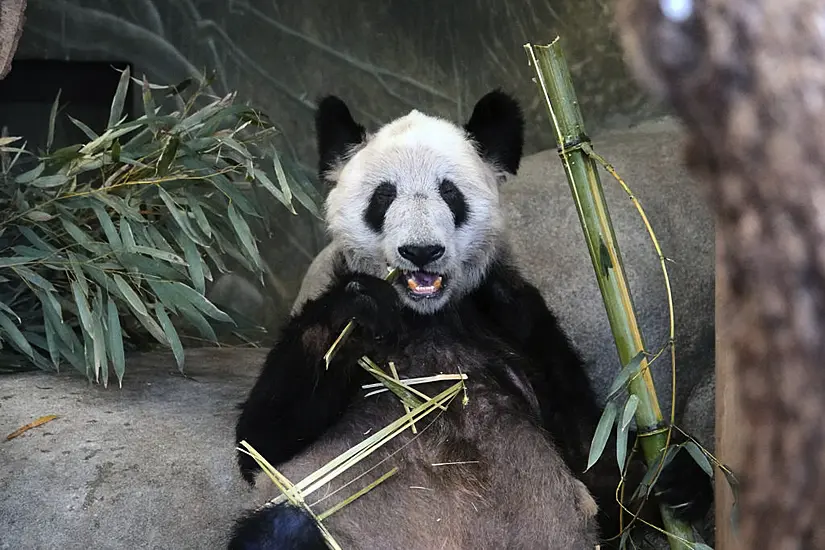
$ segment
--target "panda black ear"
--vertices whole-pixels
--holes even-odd
[[[366,135],[366,129],[354,120],[346,104],[340,98],[330,95],[319,100],[315,115],[315,124],[319,162],[319,175],[323,181],[327,172],[335,167],[340,158],[348,152],[350,148],[362,142]]]
[[[524,139],[524,120],[521,108],[514,98],[500,90],[494,90],[481,98],[476,104],[470,118],[464,127],[476,143],[480,155],[486,160],[514,175],[517,173],[522,155]]]

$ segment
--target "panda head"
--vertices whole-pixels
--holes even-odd
[[[348,269],[384,278],[389,268],[399,268],[401,272],[395,283],[403,304],[421,314],[433,313],[452,300],[468,293],[479,285],[502,244],[504,225],[498,186],[505,178],[516,173],[522,156],[524,123],[520,107],[514,99],[499,91],[492,91],[478,101],[469,120],[462,126],[415,110],[383,126],[371,135],[354,119],[345,103],[332,95],[319,102],[315,118],[321,177],[330,188],[326,202],[326,222],[332,238],[344,255]]]

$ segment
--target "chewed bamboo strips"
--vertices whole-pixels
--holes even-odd
[[[346,499],[337,504],[318,516],[319,521],[322,521],[363,495],[370,491],[381,483],[385,481],[398,472],[398,467],[393,467],[390,471],[385,474],[362,489],[358,491]]]

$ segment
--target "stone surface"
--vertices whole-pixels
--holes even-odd
[[[263,350],[189,350],[188,379],[180,375],[170,354],[146,354],[129,358],[123,389],[89,385],[81,376],[31,373],[0,378],[0,511],[0,548],[12,550],[60,548],[64,550],[111,549],[194,549],[221,548],[232,520],[247,504],[250,493],[237,473],[233,453],[235,405],[245,397],[263,360]],[[5,436],[38,417],[54,413],[60,417],[7,442]]]

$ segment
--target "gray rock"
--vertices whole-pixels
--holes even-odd
[[[682,133],[673,118],[657,119],[626,130],[607,132],[594,138],[594,149],[611,163],[642,204],[667,259],[675,310],[677,363],[677,419],[691,393],[698,384],[714,377],[714,222],[698,182],[691,178],[682,164]],[[555,149],[525,157],[517,178],[502,187],[502,201],[506,208],[513,246],[518,260],[528,279],[538,286],[586,362],[599,397],[603,398],[621,366],[564,170]],[[602,182],[636,308],[639,324],[649,350],[656,351],[668,342],[669,326],[666,293],[660,262],[638,212],[618,183],[605,171],[601,170]],[[312,262],[292,310],[296,311],[309,298],[321,292],[328,280],[329,259],[336,244],[330,243]],[[654,364],[653,375],[663,413],[668,417],[671,400],[671,374],[669,354],[665,354]],[[689,431],[698,428],[713,434],[712,415],[694,426],[682,423]],[[714,411],[712,390],[707,401],[694,404],[696,409]]]
[[[129,357],[123,389],[89,385],[81,376],[32,373],[4,377],[0,391],[0,464],[0,548],[17,550],[32,549],[201,549],[225,547],[225,538],[232,521],[243,508],[252,505],[251,494],[237,472],[233,452],[236,405],[244,398],[264,357],[263,350],[188,350],[188,379],[177,373],[174,360],[169,354],[147,354]],[[5,442],[5,435],[46,414],[58,414],[59,418]]]

